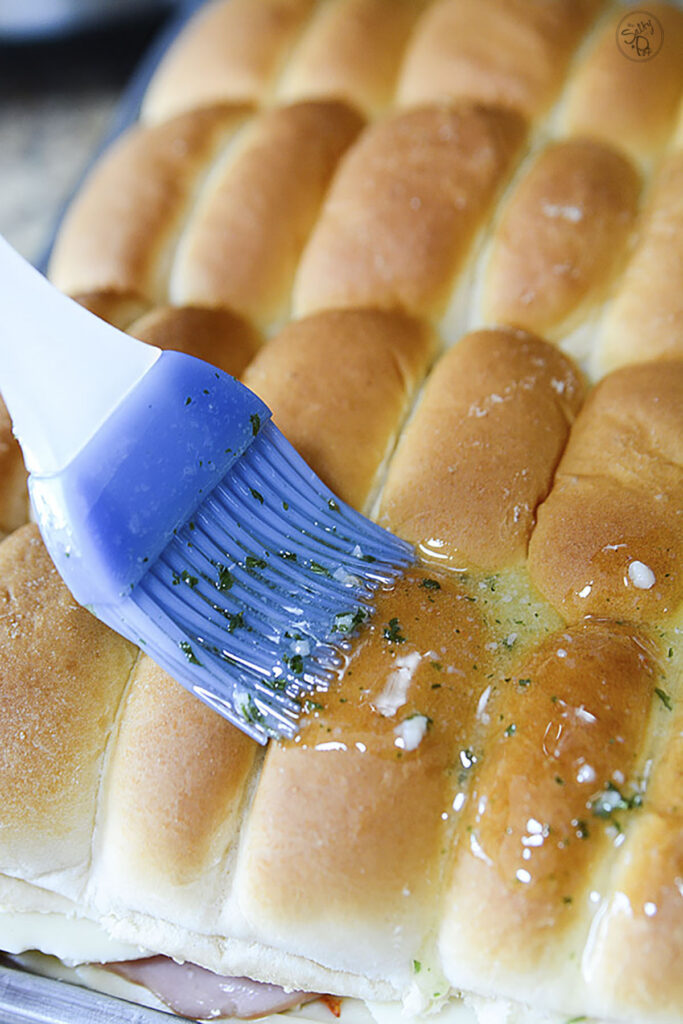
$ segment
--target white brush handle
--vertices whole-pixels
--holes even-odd
[[[57,473],[64,468],[159,357],[161,349],[139,342],[96,317],[53,287],[0,236],[0,390],[9,410],[29,471],[38,475]]]

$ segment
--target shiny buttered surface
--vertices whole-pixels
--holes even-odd
[[[215,969],[308,989],[426,1005],[453,990],[505,997],[569,1017],[672,1023],[683,1016],[683,641],[683,11],[655,2],[645,10],[584,0],[218,0],[202,9],[167,53],[147,92],[140,121],[96,165],[68,213],[54,252],[50,274],[61,289],[145,341],[194,353],[242,377],[272,407],[277,424],[336,493],[415,545],[422,560],[393,591],[379,593],[376,614],[348,650],[340,680],[308,705],[298,738],[261,751],[71,600],[27,520],[23,468],[5,419],[0,424],[0,603],[0,910],[69,912],[98,922],[115,938]]]

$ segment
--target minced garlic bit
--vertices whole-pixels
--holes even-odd
[[[422,741],[427,731],[429,723],[429,718],[421,714],[415,714],[401,722],[395,727],[394,731],[396,738],[394,742],[395,746],[406,751],[411,751],[416,749]]]
[[[628,567],[628,576],[630,580],[636,588],[648,590],[654,586],[656,579],[655,575],[651,568],[639,560],[633,560]]]

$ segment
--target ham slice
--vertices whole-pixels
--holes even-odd
[[[288,991],[276,985],[258,982],[247,978],[224,977],[191,963],[179,964],[164,955],[143,959],[106,964],[108,969],[132,982],[145,986],[175,1013],[181,1016],[211,1020],[223,1017],[254,1018],[285,1010],[317,998],[316,994]]]

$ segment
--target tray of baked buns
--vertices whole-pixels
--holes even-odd
[[[50,990],[66,994],[48,1020],[98,1019],[66,1004],[94,998],[104,1019],[142,1021],[165,1010],[193,1019],[284,1014],[308,1020],[555,1024],[577,1021],[674,1024],[683,1018],[683,428],[683,10],[676,4],[627,5],[586,0],[215,0],[201,6],[166,50],[145,90],[139,115],[98,160],[69,206],[52,251],[48,275],[68,296],[145,342],[192,353],[239,377],[273,409],[275,422],[337,495],[415,545],[419,565],[377,598],[375,615],[347,649],[339,680],[308,704],[297,737],[261,748],[189,694],[144,655],[76,605],[51,564],[28,514],[23,465],[6,417],[2,422],[0,591],[0,946],[10,957],[0,976],[0,997],[21,1022],[33,997],[45,1008]]]

